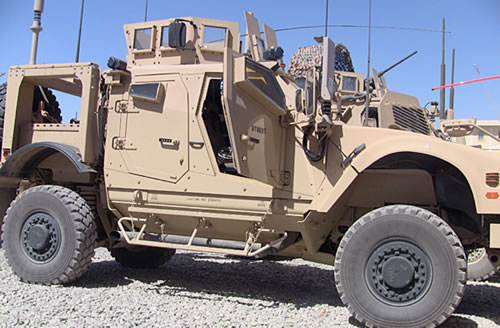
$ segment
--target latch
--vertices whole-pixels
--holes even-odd
[[[178,148],[180,143],[180,141],[179,139],[165,138],[159,138],[159,141],[163,149],[164,148]]]

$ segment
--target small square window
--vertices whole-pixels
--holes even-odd
[[[161,47],[164,48],[168,48],[169,46],[168,39],[169,31],[169,27],[167,26],[163,26],[161,30]]]
[[[205,48],[218,49],[223,50],[225,46],[226,32],[226,28],[208,26],[204,26],[203,45]]]
[[[139,29],[135,30],[134,37],[134,49],[137,50],[144,50],[151,49],[152,35],[152,28],[146,28],[142,29]]]

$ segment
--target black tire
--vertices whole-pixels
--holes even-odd
[[[167,262],[175,253],[175,249],[171,249],[139,246],[129,246],[131,247],[114,248],[110,249],[110,253],[118,263],[125,267],[142,269],[149,268],[156,268]]]
[[[413,206],[395,205],[377,209],[367,214],[355,222],[345,234],[336,253],[335,270],[336,287],[342,301],[357,320],[371,327],[436,327],[446,320],[458,306],[463,296],[466,280],[466,257],[460,241],[449,225],[440,218],[429,211]]]
[[[38,110],[40,101],[45,101],[45,111],[47,111],[49,115],[59,123],[62,122],[62,118],[61,111],[59,104],[56,97],[50,89],[44,87],[40,88],[37,84],[34,89],[33,107],[32,110],[35,114]],[[44,118],[42,123],[53,123],[45,118]],[[45,98],[40,89],[43,89],[44,95],[45,93],[46,98]]]
[[[2,148],[3,134],[4,118],[5,114],[6,94],[7,89],[7,85],[8,84],[4,83],[0,85],[0,149]]]
[[[0,188],[0,247],[1,249],[3,243],[2,232],[2,227],[4,219],[4,217],[9,206],[12,201],[16,196],[16,189],[8,188]]]
[[[13,271],[25,282],[48,284],[57,284],[68,283],[77,279],[85,272],[94,254],[96,235],[95,222],[91,210],[83,198],[76,193],[64,187],[48,185],[44,185],[31,188],[21,193],[11,204],[7,212],[3,226],[4,247],[7,260]]]
[[[488,279],[495,275],[500,268],[500,257],[496,254],[488,254],[486,248],[478,248],[467,251],[467,276],[468,280],[477,281],[483,281]]]

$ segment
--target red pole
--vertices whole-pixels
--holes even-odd
[[[472,80],[468,81],[460,82],[452,84],[432,88],[432,91],[440,89],[442,89],[455,86],[466,84],[483,81],[488,80],[496,79],[500,78],[500,76],[491,76],[493,77],[489,77]]]

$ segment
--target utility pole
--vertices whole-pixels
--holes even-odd
[[[445,18],[443,18],[442,33],[442,53],[441,74],[441,86],[444,86],[446,82],[445,81],[445,73],[446,69],[445,64]],[[443,87],[440,92],[440,119],[445,119],[445,90]]]
[[[44,0],[34,0],[34,17],[33,24],[30,28],[32,32],[32,42],[30,58],[30,64],[36,64],[37,50],[38,42],[38,38],[39,32],[43,30],[41,26],[41,15],[43,11],[44,4]]]
[[[77,44],[77,48],[75,62],[79,62],[80,44],[81,38],[82,24],[83,20],[84,4],[84,0],[82,0],[81,5],[81,9],[80,20],[78,37]]]
[[[328,0],[326,0],[326,11],[325,28],[325,37],[329,36],[328,35],[328,11],[329,5]]]

